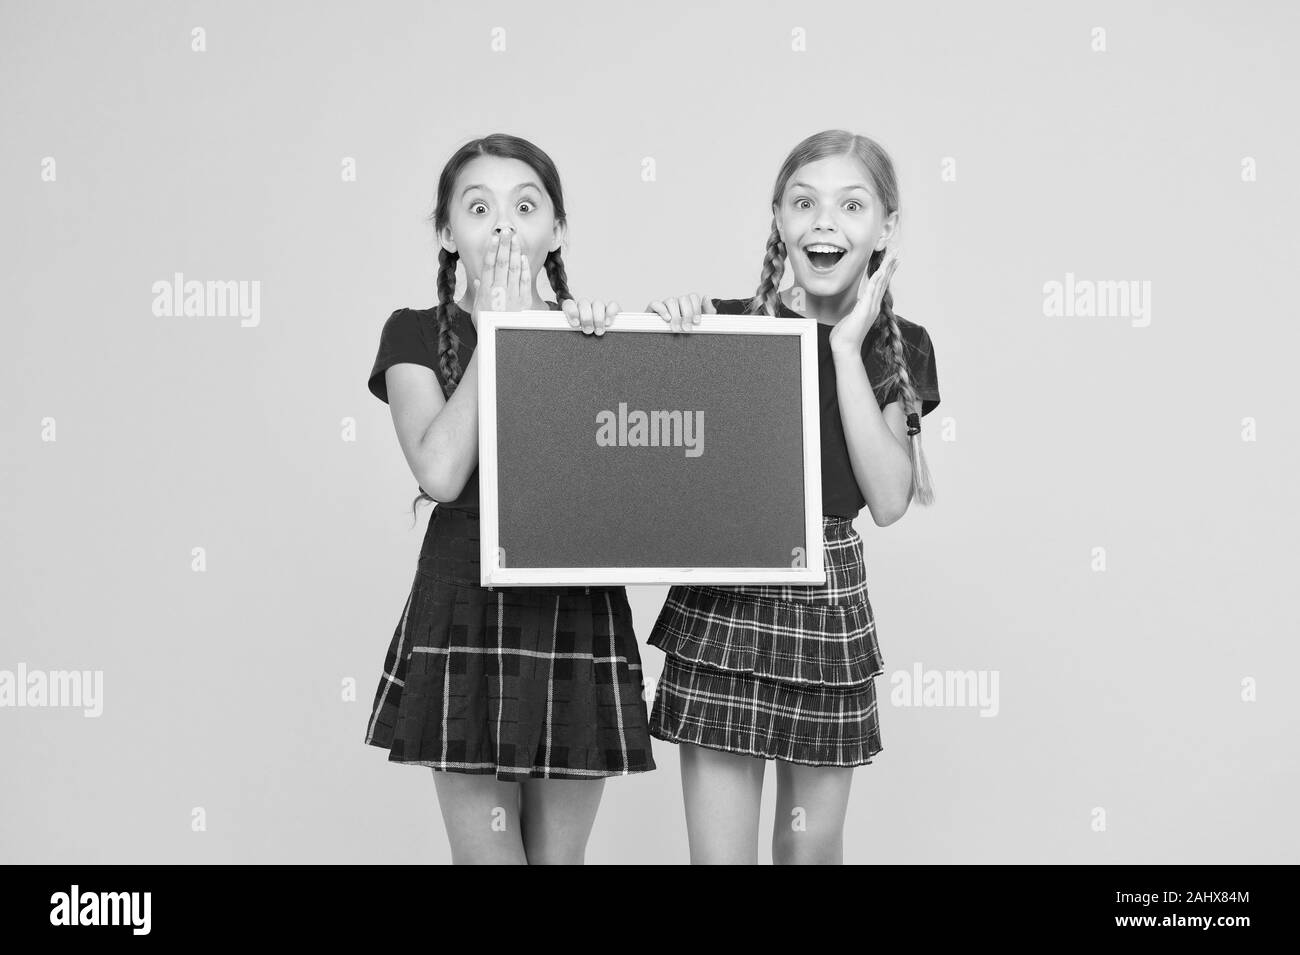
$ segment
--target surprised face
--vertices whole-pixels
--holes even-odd
[[[565,227],[555,221],[554,207],[538,176],[528,164],[518,159],[479,155],[461,169],[454,187],[448,224],[440,232],[439,239],[444,248],[458,254],[473,286],[473,278],[479,278],[492,236],[498,232],[507,246],[512,232],[519,237],[522,252],[527,254],[531,272],[529,288],[550,252],[561,247]]]
[[[824,158],[799,167],[789,179],[779,204],[773,210],[796,285],[818,298],[838,298],[855,294],[873,252],[884,248],[897,223],[897,212],[887,213],[863,165],[852,156],[841,155]]]

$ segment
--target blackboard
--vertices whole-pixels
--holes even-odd
[[[816,322],[810,319],[707,315],[692,332],[676,333],[654,313],[620,313],[603,336],[586,335],[571,327],[561,312],[486,312],[478,319],[479,453],[482,582],[484,586],[665,583],[825,583],[823,566]]]

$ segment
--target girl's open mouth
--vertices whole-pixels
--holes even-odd
[[[805,247],[804,251],[814,271],[819,272],[828,272],[833,270],[846,253],[844,249],[828,243],[817,243]]]

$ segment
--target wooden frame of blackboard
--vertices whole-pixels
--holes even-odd
[[[482,586],[541,586],[643,584],[784,584],[821,585],[826,582],[823,548],[817,329],[814,320],[756,315],[709,315],[688,333],[675,332],[655,313],[620,313],[605,333],[651,332],[665,334],[780,335],[797,337],[800,342],[804,510],[806,565],[786,567],[594,567],[516,568],[500,566],[496,405],[496,330],[501,329],[553,330],[572,335],[579,334],[561,311],[482,312],[477,321],[478,384],[481,577]]]

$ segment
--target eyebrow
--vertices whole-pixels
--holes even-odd
[[[845,188],[840,192],[847,192],[855,189],[859,189],[870,193],[871,191],[867,185],[862,183],[856,183]],[[790,188],[797,187],[802,187],[811,191],[816,192],[817,190],[811,185],[801,181],[795,181],[790,184]]]
[[[475,189],[481,189],[485,191],[491,191],[485,184],[472,184],[467,186],[462,191],[461,196],[462,200],[466,194]],[[519,185],[512,191],[519,192],[528,188],[533,188],[540,192],[542,191],[540,186],[534,182],[530,181]]]

